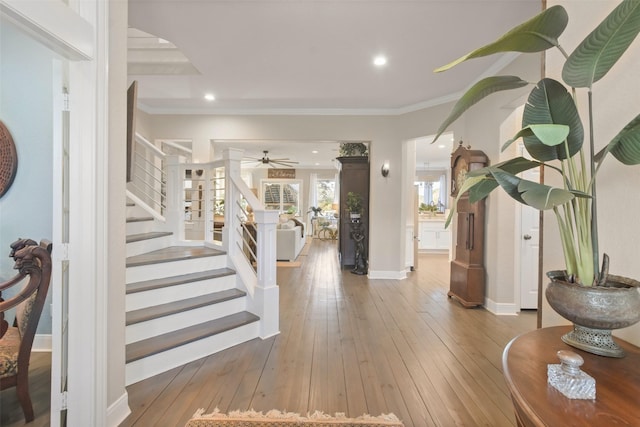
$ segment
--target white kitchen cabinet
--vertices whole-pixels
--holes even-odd
[[[435,218],[437,219],[421,219],[419,223],[419,244],[418,246],[419,250],[450,250],[451,232],[444,227],[445,221],[444,219]]]

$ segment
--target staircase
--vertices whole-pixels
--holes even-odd
[[[126,314],[126,385],[131,384],[254,338],[259,337],[259,317],[247,311],[247,297],[245,292],[237,287],[237,277],[235,271],[229,268],[230,263],[225,252],[209,247],[176,245],[173,233],[160,231],[154,218],[146,215],[143,210],[131,204],[127,204]]]

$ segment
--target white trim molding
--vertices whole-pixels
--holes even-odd
[[[131,412],[131,411],[128,405],[128,393],[125,391],[122,395],[111,404],[107,409],[107,421],[106,425],[109,427],[116,427],[120,425],[127,417]]]
[[[407,274],[405,270],[397,271],[382,271],[370,270],[368,273],[368,279],[382,279],[401,280],[407,278]]]
[[[498,303],[486,297],[484,306],[488,311],[496,315],[517,315],[520,311],[518,306],[514,303]]]
[[[32,345],[32,352],[52,352],[52,334],[35,334],[34,341]]]
[[[64,57],[73,60],[87,60],[92,58],[94,54],[93,26],[74,11],[62,1],[56,0],[27,1],[19,0],[0,0],[0,12],[9,18],[24,29],[36,39]]]

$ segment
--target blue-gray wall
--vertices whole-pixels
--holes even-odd
[[[0,118],[11,133],[18,153],[18,165],[17,174],[11,187],[0,200],[0,281],[4,281],[14,276],[13,261],[8,255],[10,250],[9,245],[18,238],[31,238],[37,241],[43,238],[52,239],[52,142],[53,108],[52,94],[53,88],[53,55],[50,50],[26,36],[12,24],[0,19]],[[38,334],[51,334],[50,304],[46,303],[38,330]],[[6,291],[4,296],[10,296],[13,292]]]

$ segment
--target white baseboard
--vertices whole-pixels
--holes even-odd
[[[34,341],[32,347],[32,352],[51,352],[52,348],[52,334],[35,334]]]
[[[494,314],[499,315],[517,315],[520,311],[518,307],[513,303],[497,303],[490,299],[486,298],[484,306],[487,310]]]
[[[131,412],[131,411],[128,405],[128,394],[125,389],[125,393],[121,396],[107,408],[107,421],[106,425],[116,427],[120,425],[126,418]]]
[[[370,270],[368,273],[368,279],[384,279],[401,280],[407,277],[406,271],[402,270],[403,271],[374,271]]]

